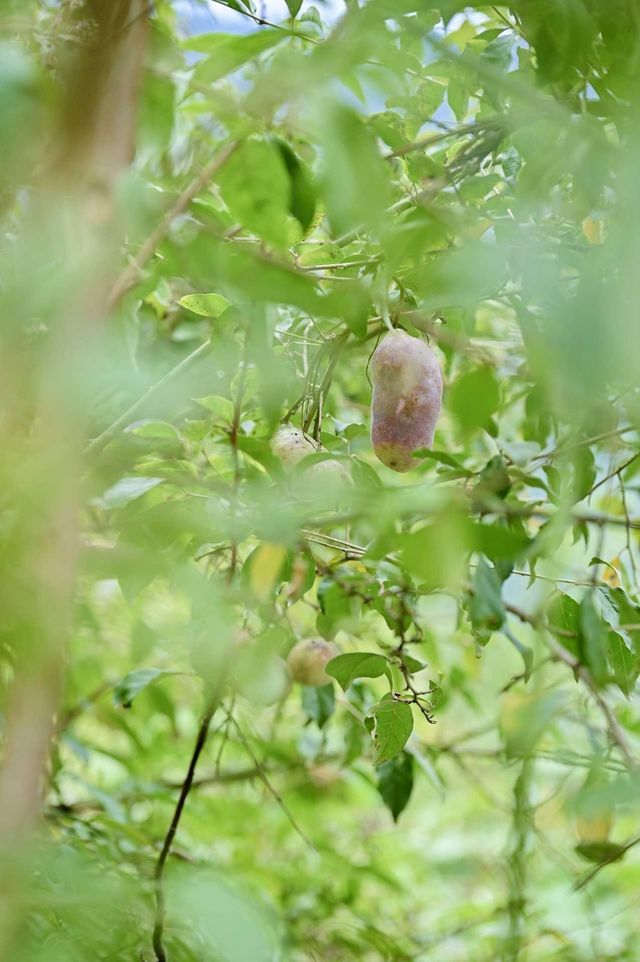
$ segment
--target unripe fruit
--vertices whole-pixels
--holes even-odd
[[[305,435],[303,431],[289,424],[285,424],[280,427],[273,436],[271,443],[271,448],[273,452],[281,461],[285,468],[293,468],[309,455],[323,452],[326,450],[322,445]],[[328,459],[309,465],[304,474],[315,481],[351,482],[350,473],[341,462],[334,459]]]
[[[443,384],[441,370],[435,354],[427,344],[401,330],[393,330],[386,335],[374,353],[371,364],[371,375],[373,388],[371,436],[374,452],[381,462],[399,473],[409,471],[416,463],[413,452],[432,445],[436,425],[441,409]]]
[[[319,638],[299,641],[290,651],[287,660],[287,664],[294,680],[303,685],[317,687],[328,685],[333,679],[324,671],[328,662],[339,654],[339,650],[336,645]]]
[[[265,707],[270,707],[284,700],[288,695],[292,686],[292,677],[287,665],[283,659],[277,656],[271,656],[255,666],[253,671],[248,670],[239,681],[238,687],[241,692],[252,704]]]
[[[318,452],[320,446],[310,439],[299,429],[289,424],[285,424],[278,428],[272,439],[271,444],[272,451],[282,462],[285,467],[292,467],[296,465],[306,456]]]

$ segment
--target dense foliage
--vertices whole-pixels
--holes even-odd
[[[640,451],[639,324],[640,10],[634,0],[525,0],[497,6],[445,0],[347,0],[345,8],[232,0],[192,5],[4,0],[0,60],[3,148],[0,166],[2,356],[0,360],[0,632],[5,776],[0,782],[0,959],[14,962],[140,959],[176,962],[269,962],[638,959],[640,720],[634,695],[640,668]],[[412,470],[399,474],[375,459],[371,439],[371,354],[393,327],[430,344],[442,371],[445,393],[432,447],[417,449]]]

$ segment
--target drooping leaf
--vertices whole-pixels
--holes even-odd
[[[385,804],[392,814],[393,819],[397,822],[400,815],[408,803],[412,793],[414,781],[414,770],[413,758],[408,752],[403,751],[392,759],[379,765],[376,773],[378,790]]]
[[[305,714],[315,722],[321,730],[333,714],[335,709],[335,696],[334,685],[329,685],[316,687],[312,686],[302,686],[302,706]]]
[[[469,600],[469,612],[472,624],[475,630],[483,632],[497,630],[504,622],[506,614],[501,594],[501,586],[500,581],[494,569],[490,567],[484,558],[480,558],[475,573],[473,583],[473,591]]]

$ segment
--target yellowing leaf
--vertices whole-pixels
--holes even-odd
[[[613,588],[619,588],[621,584],[619,576],[619,568],[620,560],[617,555],[604,569],[602,575],[602,580]]]
[[[281,544],[264,542],[253,554],[250,567],[249,582],[251,590],[256,597],[262,601],[266,600],[273,590],[285,560],[287,552],[285,546]]]
[[[604,239],[604,221],[601,219],[595,219],[587,216],[582,222],[582,232],[590,244],[595,245],[602,244]]]

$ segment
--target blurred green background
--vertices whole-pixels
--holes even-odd
[[[537,962],[638,961],[640,721],[635,693],[640,667],[640,438],[639,323],[640,9],[635,0],[527,0],[499,5],[423,0],[169,2],[165,0],[0,0],[0,734],[0,960],[10,962],[141,960],[148,962]],[[398,475],[376,460],[370,443],[370,355],[394,326],[430,343],[443,370],[444,400],[432,451],[421,451],[412,471]],[[293,645],[314,637],[338,645],[326,686],[299,685],[284,663]],[[307,433],[311,454],[293,467],[274,453],[273,436],[283,422]]]

